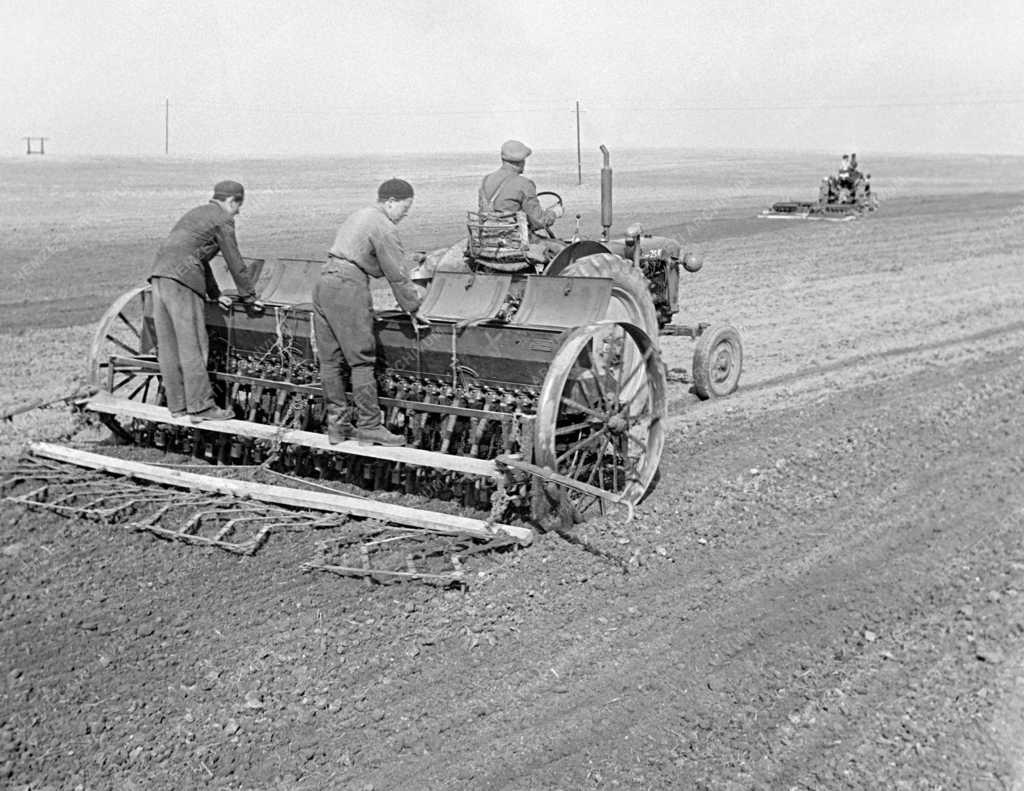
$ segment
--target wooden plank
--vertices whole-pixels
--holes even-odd
[[[215,492],[240,498],[246,498],[306,509],[347,514],[358,517],[374,519],[449,535],[464,535],[487,539],[503,535],[511,536],[524,545],[532,542],[532,529],[412,508],[347,496],[222,478],[160,467],[48,443],[30,443],[29,450],[34,455],[101,471],[180,488]]]
[[[187,428],[304,446],[337,453],[389,460],[406,464],[447,470],[484,477],[499,478],[500,473],[493,461],[421,450],[415,448],[362,445],[357,440],[347,440],[335,445],[330,444],[325,434],[311,432],[240,420],[210,421],[194,424],[186,417],[174,419],[166,408],[114,396],[106,392],[100,392],[78,404],[84,409],[102,414],[111,414],[180,426]]]

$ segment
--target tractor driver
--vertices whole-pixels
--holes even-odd
[[[414,190],[408,182],[395,178],[379,185],[377,204],[356,211],[345,219],[337,233],[313,290],[313,317],[323,389],[327,407],[328,442],[335,444],[355,436],[361,443],[394,446],[405,445],[404,436],[389,431],[382,423],[375,376],[376,346],[370,278],[386,277],[399,306],[413,315],[414,323],[426,323],[415,314],[421,303],[420,293],[407,275],[412,261],[404,251],[396,226],[407,214],[413,202]],[[352,405],[347,395],[344,374],[345,366],[351,373]]]
[[[561,203],[543,210],[539,203],[535,182],[522,175],[525,168],[525,161],[533,150],[518,140],[507,140],[501,147],[500,154],[502,162],[501,167],[483,178],[478,193],[479,210],[483,212],[514,213],[520,211],[525,213],[531,237],[540,230],[547,229],[565,213]]]
[[[226,420],[234,417],[233,411],[216,407],[206,365],[209,343],[205,319],[204,297],[220,298],[209,262],[220,251],[237,287],[238,296],[245,304],[258,305],[252,282],[238,248],[235,232],[235,220],[244,200],[244,187],[236,181],[221,181],[215,185],[212,199],[206,204],[190,210],[176,224],[159,250],[149,279],[153,301],[152,309],[157,339],[157,354],[168,409],[174,417],[184,417],[187,413],[194,424],[209,420]]]
[[[837,175],[837,182],[840,187],[845,188],[849,188],[852,184],[852,168],[850,155],[843,154],[841,165]]]

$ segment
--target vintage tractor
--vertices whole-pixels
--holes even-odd
[[[101,391],[82,403],[124,441],[192,455],[223,464],[269,464],[290,474],[340,480],[372,490],[388,490],[458,501],[467,508],[490,509],[493,518],[540,518],[554,506],[575,521],[616,504],[632,508],[653,482],[662,456],[668,387],[657,338],[658,328],[697,339],[693,384],[702,397],[727,395],[737,387],[742,353],[738,333],[729,325],[668,325],[677,308],[678,268],[698,269],[673,240],[645,235],[638,228],[618,243],[606,240],[611,221],[611,174],[605,150],[602,197],[603,238],[600,242],[573,240],[552,245],[551,255],[533,261],[533,251],[500,242],[493,226],[470,219],[470,243],[459,250],[459,267],[438,266],[446,251],[435,256],[429,275],[418,274],[426,289],[421,314],[429,318],[430,327],[421,327],[401,310],[377,311],[378,383],[384,423],[407,438],[407,448],[384,448],[347,441],[330,446],[323,431],[325,406],[320,386],[310,301],[320,261],[281,259],[261,273],[262,309],[208,302],[205,315],[210,341],[209,371],[221,404],[234,410],[236,419],[195,424],[174,417],[164,408],[148,286],[137,287],[116,300],[99,324],[89,358],[91,381]],[[215,260],[215,272],[224,293],[231,293],[225,267]]]
[[[838,221],[851,220],[878,209],[878,201],[871,191],[870,174],[865,175],[858,170],[856,154],[844,156],[842,165],[838,173],[822,178],[817,202],[795,201],[778,201],[760,214],[761,218],[784,219],[820,219]]]

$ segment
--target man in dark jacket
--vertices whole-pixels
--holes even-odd
[[[223,181],[215,185],[213,197],[208,203],[190,210],[178,221],[159,250],[150,277],[153,300],[153,315],[157,338],[157,352],[168,408],[174,417],[189,415],[192,423],[234,418],[233,410],[216,407],[206,367],[209,348],[205,319],[204,297],[217,298],[215,281],[209,262],[220,251],[236,284],[239,298],[246,302],[255,302],[255,292],[238,248],[235,232],[235,218],[244,200],[244,187],[235,181]]]
[[[329,442],[335,444],[354,436],[363,443],[396,446],[405,445],[405,437],[390,432],[382,423],[375,376],[376,346],[370,278],[386,278],[399,305],[420,323],[415,314],[421,303],[421,295],[407,274],[413,260],[405,253],[396,226],[408,213],[414,197],[413,187],[402,179],[391,179],[379,185],[377,204],[356,211],[347,217],[338,231],[313,292],[313,317],[323,389],[327,406],[327,423]],[[351,372],[353,410],[346,392],[344,368]]]
[[[538,231],[549,228],[565,212],[560,203],[545,210],[540,206],[535,183],[530,179],[522,175],[525,168],[525,160],[533,152],[528,146],[517,140],[508,140],[502,145],[500,153],[502,162],[501,167],[483,178],[478,193],[478,204],[480,212],[514,213],[520,211],[525,213],[531,236]]]

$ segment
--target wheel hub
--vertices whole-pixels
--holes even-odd
[[[624,433],[628,428],[629,424],[626,418],[619,414],[617,414],[610,417],[607,423],[608,429],[612,432],[618,434]]]

